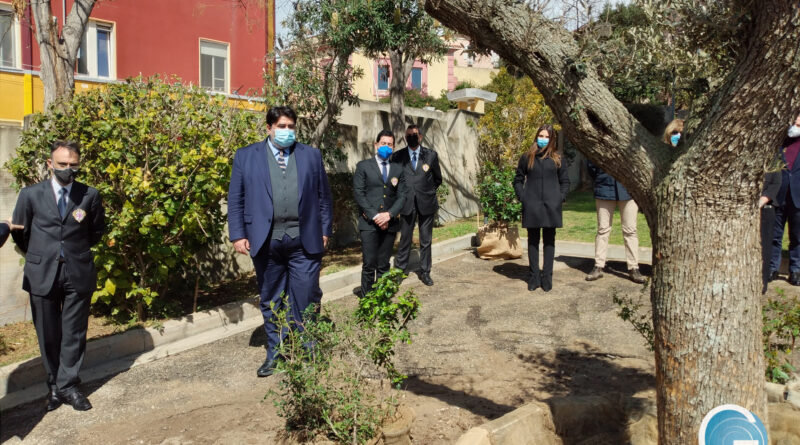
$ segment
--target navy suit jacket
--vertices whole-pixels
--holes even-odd
[[[800,154],[794,162],[791,170],[785,167],[782,171],[782,176],[781,187],[777,195],[776,205],[783,206],[785,203],[787,193],[790,189],[795,208],[800,208]],[[786,138],[781,149],[781,156],[784,163],[786,163],[785,154],[785,149],[791,144],[797,141],[799,138]]]
[[[274,214],[271,185],[267,156],[273,156],[265,140],[239,149],[235,153],[228,195],[228,220],[230,241],[246,238],[250,242],[250,257],[255,257],[269,238]],[[295,143],[292,153],[296,161],[298,180],[300,237],[304,249],[310,254],[321,254],[324,250],[322,236],[332,236],[332,199],[329,184],[320,151],[305,144]]]

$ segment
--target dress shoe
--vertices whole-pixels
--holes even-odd
[[[257,377],[267,377],[272,375],[275,369],[276,361],[275,359],[268,359],[257,369]]]
[[[538,281],[530,280],[528,282],[527,289],[530,291],[534,291],[540,287],[540,283]]]
[[[768,279],[769,282],[779,279],[779,273],[776,269],[775,271],[771,271],[771,272]]]
[[[58,397],[61,402],[69,405],[73,407],[73,409],[80,411],[85,411],[90,410],[92,406],[88,399],[76,389],[66,392],[58,392]]]
[[[595,266],[585,278],[586,281],[594,281],[598,279],[603,277],[603,273],[602,268]]]
[[[630,269],[629,272],[629,276],[631,280],[632,281],[639,284],[645,283],[646,279],[640,272],[638,268],[634,268],[636,269]]]
[[[427,286],[432,286],[435,284],[434,283],[432,279],[429,274],[430,273],[421,273],[419,277],[421,282]]]
[[[794,272],[790,273],[789,280],[788,279],[790,285],[796,286],[800,286],[800,271],[796,272]]]
[[[57,390],[55,387],[50,387],[47,397],[47,403],[46,408],[48,412],[54,410],[60,406],[62,402],[59,398]]]

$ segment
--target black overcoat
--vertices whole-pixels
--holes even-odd
[[[542,158],[541,154],[537,154],[533,167],[528,170],[528,153],[520,158],[513,183],[516,196],[522,204],[522,226],[526,228],[557,228],[562,227],[562,205],[569,190],[569,179],[566,165],[557,166],[551,158]]]

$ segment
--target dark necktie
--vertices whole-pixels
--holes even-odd
[[[412,166],[413,170],[416,170],[417,164],[417,153],[412,151]]]
[[[65,217],[67,206],[66,196],[67,190],[66,188],[62,188],[59,193],[60,193],[60,196],[58,202],[58,207],[60,215],[62,219]]]
[[[381,162],[382,167],[381,168],[382,170],[383,182],[386,183],[388,178],[387,163],[388,162],[385,161]]]
[[[277,163],[281,170],[285,173],[286,169],[286,164],[284,154],[284,149],[279,149],[278,152]]]

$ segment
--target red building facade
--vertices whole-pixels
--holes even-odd
[[[132,76],[175,75],[187,84],[200,85],[210,90],[231,95],[257,95],[262,90],[266,56],[273,50],[275,31],[275,0],[114,0],[97,2],[92,10],[76,66],[76,82],[78,91],[81,84],[121,80]],[[22,18],[14,16],[10,0],[0,0],[0,33],[3,37],[0,48],[0,89],[6,97],[2,102],[5,107],[12,98],[24,102],[24,109],[0,119],[17,120],[19,115],[39,110],[41,101],[38,92],[39,50],[31,24],[30,6]],[[53,13],[60,27],[73,6],[74,0],[50,0]]]

